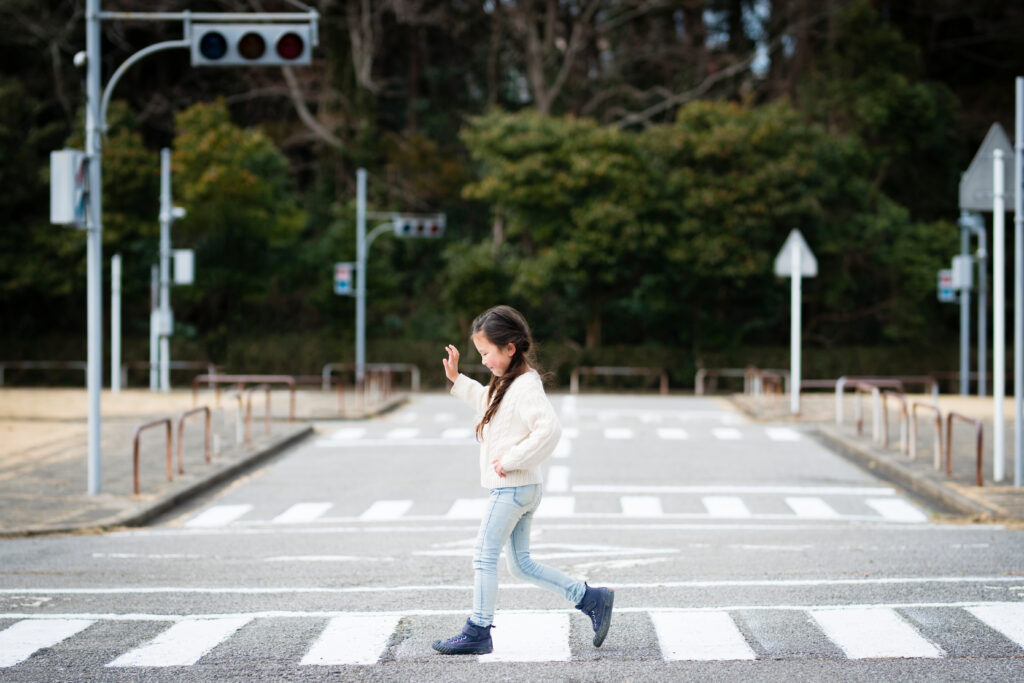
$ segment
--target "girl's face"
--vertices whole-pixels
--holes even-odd
[[[472,341],[480,354],[483,363],[495,376],[500,377],[506,372],[516,351],[515,345],[510,343],[502,348],[498,347],[491,342],[482,331],[472,335]]]

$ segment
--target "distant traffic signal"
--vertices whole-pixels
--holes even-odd
[[[310,65],[312,58],[312,29],[310,24],[194,24],[192,28],[191,61],[193,66],[224,66],[257,65],[261,66]]]
[[[415,237],[438,238],[443,237],[446,220],[445,214],[424,215],[410,214],[396,214],[392,219],[395,235],[399,237]]]

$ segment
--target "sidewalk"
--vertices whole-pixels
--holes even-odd
[[[889,446],[885,447],[872,441],[872,411],[870,398],[865,396],[863,404],[863,433],[858,436],[855,419],[855,397],[848,393],[843,400],[843,425],[836,424],[836,406],[834,393],[803,393],[801,397],[801,415],[794,417],[789,412],[789,397],[760,397],[737,395],[731,397],[732,402],[749,417],[756,420],[787,421],[806,425],[826,446],[921,498],[940,511],[978,521],[1024,521],[1024,488],[1014,488],[1012,399],[1004,415],[1005,432],[1004,480],[997,485],[993,480],[993,402],[991,398],[939,396],[939,407],[943,416],[940,470],[935,468],[934,417],[919,411],[916,454],[903,454],[900,449],[900,412],[890,400],[888,414]],[[957,422],[953,429],[952,476],[947,476],[945,470],[946,417],[951,410],[983,421],[983,486],[976,486],[976,432],[969,424]],[[908,396],[906,400],[932,404],[931,396]]]
[[[194,406],[191,392],[184,389],[165,394],[129,389],[115,395],[105,391],[102,396],[101,494],[88,495],[87,396],[82,389],[4,389],[0,390],[0,536],[82,532],[90,532],[145,523],[187,499],[233,477],[312,434],[313,428],[300,420],[336,415],[338,399],[332,392],[300,391],[296,401],[296,422],[288,422],[289,398],[287,391],[272,391],[270,433],[265,432],[263,392],[255,392],[252,406],[251,443],[247,443],[236,400],[223,391],[221,407],[215,406],[213,392],[201,391],[198,403],[211,406],[211,462],[205,462],[204,416],[191,416],[185,423],[182,456],[184,475],[178,472],[178,415]],[[172,481],[167,480],[165,426],[154,427],[141,433],[139,465],[140,494],[134,495],[133,440],[136,427],[152,419],[172,417]],[[356,414],[361,418],[390,409],[405,397],[399,396]]]

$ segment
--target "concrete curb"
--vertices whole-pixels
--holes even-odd
[[[155,518],[182,503],[238,475],[242,472],[257,465],[314,434],[314,426],[308,426],[270,444],[265,448],[254,452],[218,468],[213,468],[204,476],[191,483],[186,487],[163,495],[137,509],[113,516],[105,521],[48,527],[36,527],[28,529],[11,529],[0,532],[0,538],[21,537],[57,534],[90,533],[98,533],[124,527],[139,526]]]
[[[944,511],[986,520],[1005,517],[1005,511],[985,504],[967,497],[953,490],[950,485],[942,481],[937,481],[912,471],[900,463],[885,455],[875,452],[861,444],[847,438],[832,427],[819,425],[808,432],[814,436],[825,446],[871,472],[898,485],[926,501],[931,505]]]

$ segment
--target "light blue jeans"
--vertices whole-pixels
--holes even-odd
[[[494,488],[490,490],[489,502],[479,529],[474,558],[474,609],[470,620],[477,626],[485,627],[492,624],[497,594],[497,563],[502,547],[507,545],[506,556],[509,570],[516,578],[529,581],[566,598],[576,605],[582,600],[585,592],[585,584],[570,577],[558,570],[533,561],[530,556],[530,529],[533,517],[542,500],[542,487],[538,484],[515,487]]]

